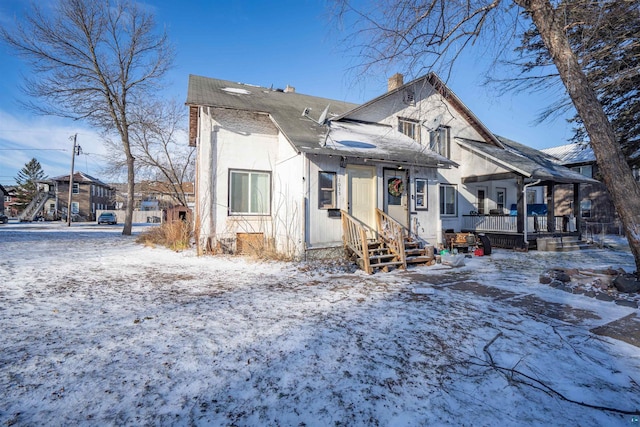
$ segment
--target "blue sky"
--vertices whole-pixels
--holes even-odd
[[[145,3],[154,11],[158,25],[165,27],[177,52],[175,66],[168,76],[167,96],[185,101],[188,75],[194,74],[269,87],[293,86],[300,93],[359,103],[372,99],[386,91],[387,78],[397,70],[389,69],[362,79],[354,69],[361,61],[342,42],[346,35],[338,31],[331,21],[326,0],[245,1],[194,1],[150,0]],[[33,156],[39,160],[49,177],[70,173],[71,136],[76,134],[85,154],[76,158],[76,169],[100,178],[104,152],[99,136],[83,123],[65,121],[58,118],[37,116],[26,110],[17,102],[25,96],[20,92],[21,76],[30,72],[5,46],[0,45],[0,184],[11,185],[17,173]],[[536,148],[544,148],[564,144],[571,135],[570,126],[562,119],[540,125],[534,124],[537,113],[552,101],[541,94],[512,93],[499,97],[492,88],[483,86],[484,72],[491,64],[471,53],[464,56],[454,69],[448,85],[475,114],[494,132]],[[31,0],[0,0],[0,25],[10,25],[20,19],[24,10],[30,7]]]

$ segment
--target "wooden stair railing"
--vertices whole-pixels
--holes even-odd
[[[387,246],[392,254],[396,255],[401,263],[403,268],[406,269],[405,236],[402,224],[397,221],[379,209],[376,209],[376,223],[378,235]]]
[[[401,251],[403,264],[405,268],[409,264],[418,264],[435,263],[434,251],[433,247],[409,229],[393,218],[376,208],[376,215],[378,219],[378,231],[380,235],[386,235],[394,239],[394,243],[387,243],[390,247],[393,246],[394,250]],[[389,229],[389,234],[384,231]]]
[[[372,274],[372,269],[370,265],[369,250],[369,242],[367,236],[367,231],[365,225],[344,211],[341,211],[342,224],[343,230],[343,241],[345,248],[353,252],[362,263],[361,268],[369,274]]]
[[[434,260],[432,252],[425,247],[426,243],[397,221],[380,210],[376,208],[376,231],[342,210],[343,243],[348,256],[352,257],[367,274],[372,274],[376,268],[387,272],[390,267],[406,269],[407,264],[427,263]]]

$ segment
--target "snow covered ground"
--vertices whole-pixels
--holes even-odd
[[[5,425],[267,425],[271,426],[580,425],[639,425],[636,411],[640,408],[640,347],[593,333],[589,329],[638,313],[638,309],[564,292],[539,283],[539,274],[548,266],[634,269],[632,256],[625,250],[592,250],[562,254],[495,250],[491,256],[468,259],[464,267],[452,269],[439,265],[368,276],[332,265],[256,262],[237,257],[197,257],[190,251],[179,253],[137,245],[134,237],[121,236],[121,227],[88,225],[12,224],[0,227],[0,387],[0,424]]]

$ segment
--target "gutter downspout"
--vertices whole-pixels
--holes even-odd
[[[527,239],[528,237],[527,232],[528,224],[527,205],[526,194],[528,187],[537,185],[541,182],[541,178],[535,181],[524,185],[523,187],[524,215],[523,233],[525,246],[527,249],[529,243]]]

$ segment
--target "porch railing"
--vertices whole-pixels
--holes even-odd
[[[360,259],[362,259],[363,265],[362,267],[364,271],[370,274],[371,272],[368,244],[368,235],[369,227],[356,219],[343,210],[341,212],[343,232],[343,240],[344,246],[350,249]]]
[[[376,220],[377,230],[381,239],[384,241],[392,254],[396,255],[406,268],[405,237],[405,228],[397,221],[379,209],[376,209]]]
[[[514,216],[495,216],[473,215],[471,216],[463,216],[463,223],[462,227],[464,230],[483,231],[512,232],[517,232],[517,218]]]
[[[463,230],[469,230],[487,232],[517,232],[517,216],[483,215],[471,215],[469,216],[463,216]],[[533,233],[536,229],[536,221],[538,231],[547,231],[547,216],[527,216],[527,230]],[[563,217],[557,215],[554,219],[555,230],[559,231],[563,230]]]

